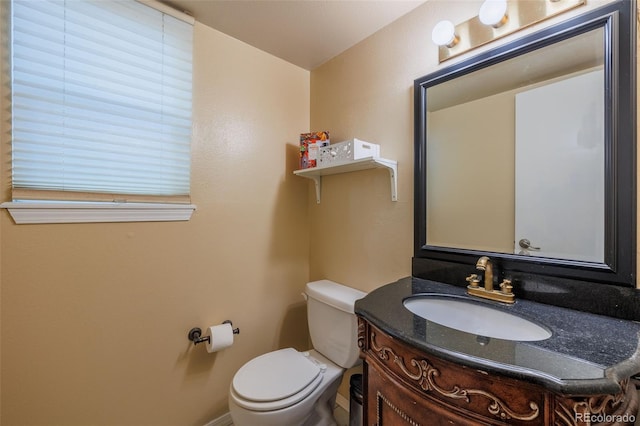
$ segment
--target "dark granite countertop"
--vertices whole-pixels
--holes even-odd
[[[551,390],[565,394],[581,395],[618,393],[620,388],[617,382],[640,372],[640,323],[582,312],[524,300],[517,300],[515,304],[510,305],[467,296],[465,288],[418,278],[408,277],[372,291],[364,298],[356,302],[355,310],[357,314],[390,335],[412,346],[444,359],[481,370],[539,384]],[[525,342],[504,340],[495,338],[479,339],[477,335],[456,330],[424,319],[412,313],[403,306],[405,298],[426,293],[433,293],[465,297],[476,303],[485,304],[532,321],[545,327],[553,334],[546,340]]]

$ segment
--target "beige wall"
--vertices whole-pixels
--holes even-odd
[[[304,305],[300,294],[308,277],[307,182],[291,174],[297,164],[297,135],[309,129],[310,73],[202,25],[196,23],[194,59],[194,131],[192,161],[192,200],[198,207],[190,222],[162,223],[15,225],[5,210],[0,212],[2,363],[2,425],[202,425],[227,412],[227,392],[233,373],[245,362],[259,354],[288,345],[306,350],[308,338]],[[207,353],[204,346],[193,347],[187,339],[189,328],[220,323],[229,318],[242,330],[233,347],[214,355]],[[2,116],[2,165],[10,164],[7,117]],[[9,199],[6,173],[2,180],[3,200]],[[3,113],[9,107],[4,96]]]
[[[318,205],[309,193],[309,216],[312,223],[310,257],[311,278],[327,277],[368,291],[401,277],[410,275],[413,240],[413,80],[523,35],[600,6],[608,0],[589,1],[587,5],[565,14],[439,65],[437,48],[431,41],[431,30],[438,21],[446,19],[458,24],[476,15],[483,0],[461,0],[457,1],[429,0],[424,4],[347,51],[311,72],[311,128],[330,130],[332,142],[354,137],[381,144],[381,157],[398,160],[398,202],[390,202],[387,172],[377,170],[324,177],[322,203]]]
[[[299,296],[307,279],[327,278],[368,291],[411,273],[413,228],[413,79],[438,69],[436,48],[430,43],[430,30],[440,18],[460,22],[476,14],[481,0],[457,1],[432,0],[310,74],[203,26],[196,25],[193,173],[192,196],[199,209],[188,223],[41,225],[14,225],[6,212],[0,212],[0,242],[2,425],[201,425],[226,411],[226,394],[232,376],[239,366],[257,354],[283,346],[305,347],[307,342],[305,310]],[[399,161],[398,202],[390,202],[388,172],[375,170],[323,178],[322,202],[317,206],[312,184],[291,174],[297,163],[295,136],[304,130],[329,130],[333,141],[356,137],[381,144],[383,157]],[[190,345],[185,336],[191,327],[217,323],[229,317],[242,329],[233,347],[214,356]],[[3,200],[9,199],[7,114],[0,116],[2,141],[0,168]],[[8,109],[4,95],[2,113]]]

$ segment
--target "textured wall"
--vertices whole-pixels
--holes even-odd
[[[310,237],[310,271],[312,279],[324,277],[368,291],[410,274],[413,249],[413,81],[438,69],[476,54],[482,49],[490,48],[601,5],[608,1],[589,1],[588,5],[495,42],[439,65],[437,48],[431,41],[432,27],[443,18],[458,24],[477,15],[482,0],[430,0],[347,51],[311,72],[311,127],[317,130],[329,130],[333,142],[355,137],[381,145],[381,157],[398,160],[398,202],[390,202],[388,175],[382,169],[326,177],[323,181],[322,203],[316,206],[314,194],[309,193],[309,218],[313,225]],[[342,395],[348,395],[346,379],[341,389]]]
[[[307,349],[306,311],[300,294],[308,277],[307,184],[292,174],[297,164],[297,134],[309,129],[309,72],[285,62],[202,25],[196,23],[194,42],[194,131],[192,155],[192,202],[198,206],[190,222],[97,224],[15,225],[5,211],[0,212],[2,301],[2,425],[202,425],[227,411],[227,392],[233,373],[245,362],[259,354],[287,345]],[[230,318],[242,330],[233,347],[211,356],[203,346],[193,348],[187,338],[189,328],[219,323]],[[2,166],[10,163],[7,123],[3,119]],[[4,175],[2,188],[9,186]]]

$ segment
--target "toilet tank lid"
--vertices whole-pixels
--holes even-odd
[[[366,296],[365,292],[339,284],[335,282],[326,279],[307,283],[306,288],[306,292],[307,296],[341,310],[353,314],[355,301]]]

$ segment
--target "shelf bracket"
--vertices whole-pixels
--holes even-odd
[[[397,164],[391,164],[389,165],[385,164],[384,166],[386,167],[389,172],[390,176],[391,194],[391,200],[395,202],[396,200],[397,202]]]
[[[309,178],[313,180],[314,182],[315,189],[316,195],[316,200],[317,204],[320,204],[321,200],[321,192],[322,176],[310,176]]]

